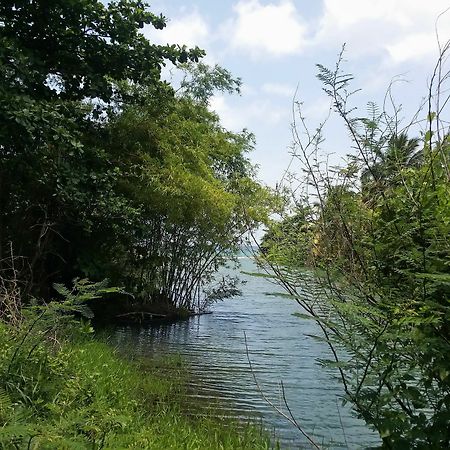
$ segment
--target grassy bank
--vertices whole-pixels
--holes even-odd
[[[0,324],[0,449],[123,449],[127,448],[144,449],[268,449],[270,444],[256,427],[244,427],[217,419],[189,417],[183,414],[180,401],[183,385],[179,366],[174,362],[146,362],[145,367],[137,363],[124,360],[107,344],[95,340],[90,334],[88,325],[82,325],[69,317],[61,316],[57,327],[50,324],[54,317],[36,313],[16,326]]]

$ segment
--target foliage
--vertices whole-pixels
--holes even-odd
[[[288,266],[291,261],[296,261],[300,270],[308,265],[312,256],[310,254],[314,237],[309,210],[306,208],[300,207],[292,211],[281,220],[273,220],[263,237],[260,246],[264,259],[282,266]]]
[[[319,78],[351,136],[358,153],[350,156],[348,166],[325,171],[317,162],[324,124],[314,135],[294,131],[297,156],[305,169],[306,185],[313,186],[314,194],[304,196],[296,202],[311,214],[302,216],[295,215],[273,226],[263,244],[263,262],[274,270],[278,280],[317,323],[330,350],[331,360],[322,362],[336,369],[344,387],[347,401],[351,402],[357,414],[379,433],[385,448],[447,448],[450,444],[450,368],[447,356],[450,349],[450,283],[450,168],[449,164],[450,142],[444,130],[443,109],[438,116],[429,110],[425,129],[419,138],[409,139],[406,131],[398,131],[397,112],[391,116],[370,103],[368,117],[353,116],[353,109],[348,105],[352,95],[349,86],[352,76],[341,71],[341,58],[333,71],[319,65]],[[435,76],[436,93],[430,88],[429,106],[439,103],[444,81]],[[315,270],[315,278],[299,269],[305,266]],[[438,62],[435,75],[441,70],[442,58]],[[302,118],[297,126],[306,126]],[[308,230],[308,239],[301,230]]]
[[[108,344],[92,338],[92,329],[88,321],[80,321],[79,316],[91,316],[86,306],[93,299],[116,292],[117,288],[107,287],[106,282],[92,283],[85,280],[75,280],[73,288],[69,289],[61,285],[55,287],[62,298],[46,305],[26,307],[21,312],[23,319],[18,325],[0,321],[0,449],[19,448],[60,449],[85,448],[137,448],[176,449],[181,448],[268,449],[269,441],[256,426],[241,427],[230,421],[222,422],[209,416],[188,418],[183,409],[183,395],[187,374],[179,360],[167,358],[141,362],[122,359]]]
[[[198,64],[186,63],[179,66],[185,73],[180,85],[180,90],[184,95],[188,96],[201,103],[207,104],[215,91],[240,94],[240,90],[242,83],[240,78],[234,79],[230,72],[216,64],[212,67],[200,62]]]
[[[123,94],[120,84],[125,80],[167,90],[159,80],[161,67],[166,59],[174,61],[198,58],[203,53],[197,49],[189,51],[183,48],[155,46],[143,37],[141,30],[145,23],[161,29],[166,21],[148,11],[146,3],[133,1],[110,2],[107,6],[98,1],[55,1],[49,2],[34,1],[2,2],[0,9],[0,71],[2,80],[0,86],[0,260],[4,259],[6,250],[12,241],[15,254],[23,258],[19,278],[25,281],[24,300],[29,292],[48,294],[54,272],[67,283],[74,275],[74,267],[67,267],[67,258],[73,257],[73,246],[69,244],[73,230],[86,230],[100,217],[116,215],[125,201],[110,192],[117,175],[108,163],[108,157],[100,149],[87,145],[91,135],[99,133],[99,117],[106,119],[110,111],[124,102],[134,102],[140,100]]]
[[[110,2],[106,5],[99,1],[62,0],[42,1],[15,1],[5,0],[0,7],[2,51],[2,70],[7,77],[6,88],[34,99],[55,99],[68,100],[99,99],[106,103],[111,101],[121,79],[152,86],[159,81],[161,68],[165,60],[185,62],[189,59],[197,61],[204,54],[200,49],[188,50],[184,47],[168,46],[158,46],[150,43],[140,31],[147,24],[160,30],[166,26],[165,18],[148,11],[148,4],[142,1],[120,0]]]
[[[221,261],[221,257],[235,248],[244,228],[243,204],[267,196],[254,180],[253,169],[244,154],[252,147],[253,136],[246,132],[233,134],[223,129],[217,116],[206,109],[208,100],[216,89],[229,92],[239,91],[240,83],[227,70],[198,63],[203,51],[182,46],[162,46],[153,44],[141,33],[144,27],[164,28],[166,19],[150,12],[145,1],[119,0],[105,4],[96,0],[54,0],[50,2],[25,0],[20,2],[6,1],[0,7],[0,268],[5,279],[12,278],[11,267],[5,262],[11,244],[16,258],[14,277],[18,279],[22,299],[27,303],[33,298],[50,298],[53,282],[66,284],[76,277],[98,280],[108,278],[118,285],[124,285],[138,300],[160,301],[186,308],[199,307],[202,288]],[[161,69],[167,62],[178,65],[188,74],[178,93],[160,79]]]
[[[253,180],[253,168],[245,155],[252,147],[252,136],[246,132],[236,134],[223,130],[217,116],[200,103],[184,97],[165,99],[163,105],[145,90],[140,95],[146,99],[145,106],[129,106],[108,123],[101,143],[117,173],[116,193],[127,201],[120,218],[100,223],[78,247],[79,262],[85,273],[92,278],[110,277],[114,283],[123,283],[128,291],[142,301],[163,301],[182,309],[203,308],[203,287],[208,283],[220,264],[236,250],[248,225],[259,221],[268,192]],[[104,243],[101,253],[92,254],[92,245],[99,241]],[[250,202],[256,206],[254,211],[244,215],[243,206]]]

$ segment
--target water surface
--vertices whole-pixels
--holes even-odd
[[[299,318],[292,315],[300,309],[293,300],[281,297],[263,295],[267,292],[282,292],[282,288],[277,287],[266,278],[241,275],[246,283],[242,287],[242,295],[216,304],[213,308],[213,314],[195,317],[183,322],[138,328],[125,326],[117,329],[113,339],[118,346],[127,349],[132,348],[139,356],[169,354],[182,354],[192,372],[192,385],[188,395],[202,398],[201,405],[210,405],[216,409],[218,399],[223,407],[221,414],[242,418],[260,418],[267,429],[272,430],[280,441],[283,448],[311,448],[302,434],[278,414],[265,402],[255,384],[247,356],[244,333],[247,337],[249,356],[260,387],[273,402],[286,410],[280,386],[282,380],[289,406],[299,424],[319,444],[329,448],[365,448],[378,442],[375,435],[340,402],[344,391],[334,374],[317,364],[317,358],[331,358],[326,344],[310,337],[320,333],[313,321]],[[241,259],[243,271],[255,271],[256,267],[250,258]]]

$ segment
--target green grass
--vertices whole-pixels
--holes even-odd
[[[257,426],[247,426],[210,417],[203,418],[184,415],[181,401],[185,374],[179,361],[157,361],[141,364],[123,359],[107,344],[88,337],[64,338],[58,335],[51,336],[43,329],[34,329],[30,332],[29,324],[18,331],[0,323],[0,449],[7,449],[178,449],[270,449],[269,441]]]

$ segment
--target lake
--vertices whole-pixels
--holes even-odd
[[[365,448],[379,442],[377,436],[368,429],[363,422],[352,415],[348,406],[342,406],[343,389],[335,374],[316,363],[317,358],[331,358],[326,344],[309,336],[319,334],[318,328],[313,321],[292,316],[300,307],[290,298],[264,295],[268,292],[284,292],[266,278],[240,274],[243,280],[242,295],[222,301],[213,306],[213,314],[197,316],[182,322],[141,327],[123,326],[115,330],[112,343],[128,351],[131,347],[138,356],[148,356],[166,354],[181,354],[193,376],[188,395],[201,399],[200,405],[211,405],[217,413],[243,419],[256,418],[279,439],[283,448],[312,448],[302,434],[265,402],[255,384],[247,356],[244,334],[246,334],[250,359],[260,387],[271,400],[285,410],[280,384],[282,380],[289,406],[298,423],[320,445],[334,449],[346,448],[353,449]],[[252,258],[241,258],[241,271],[253,272],[257,270]],[[191,405],[199,405],[197,401],[191,401]]]

